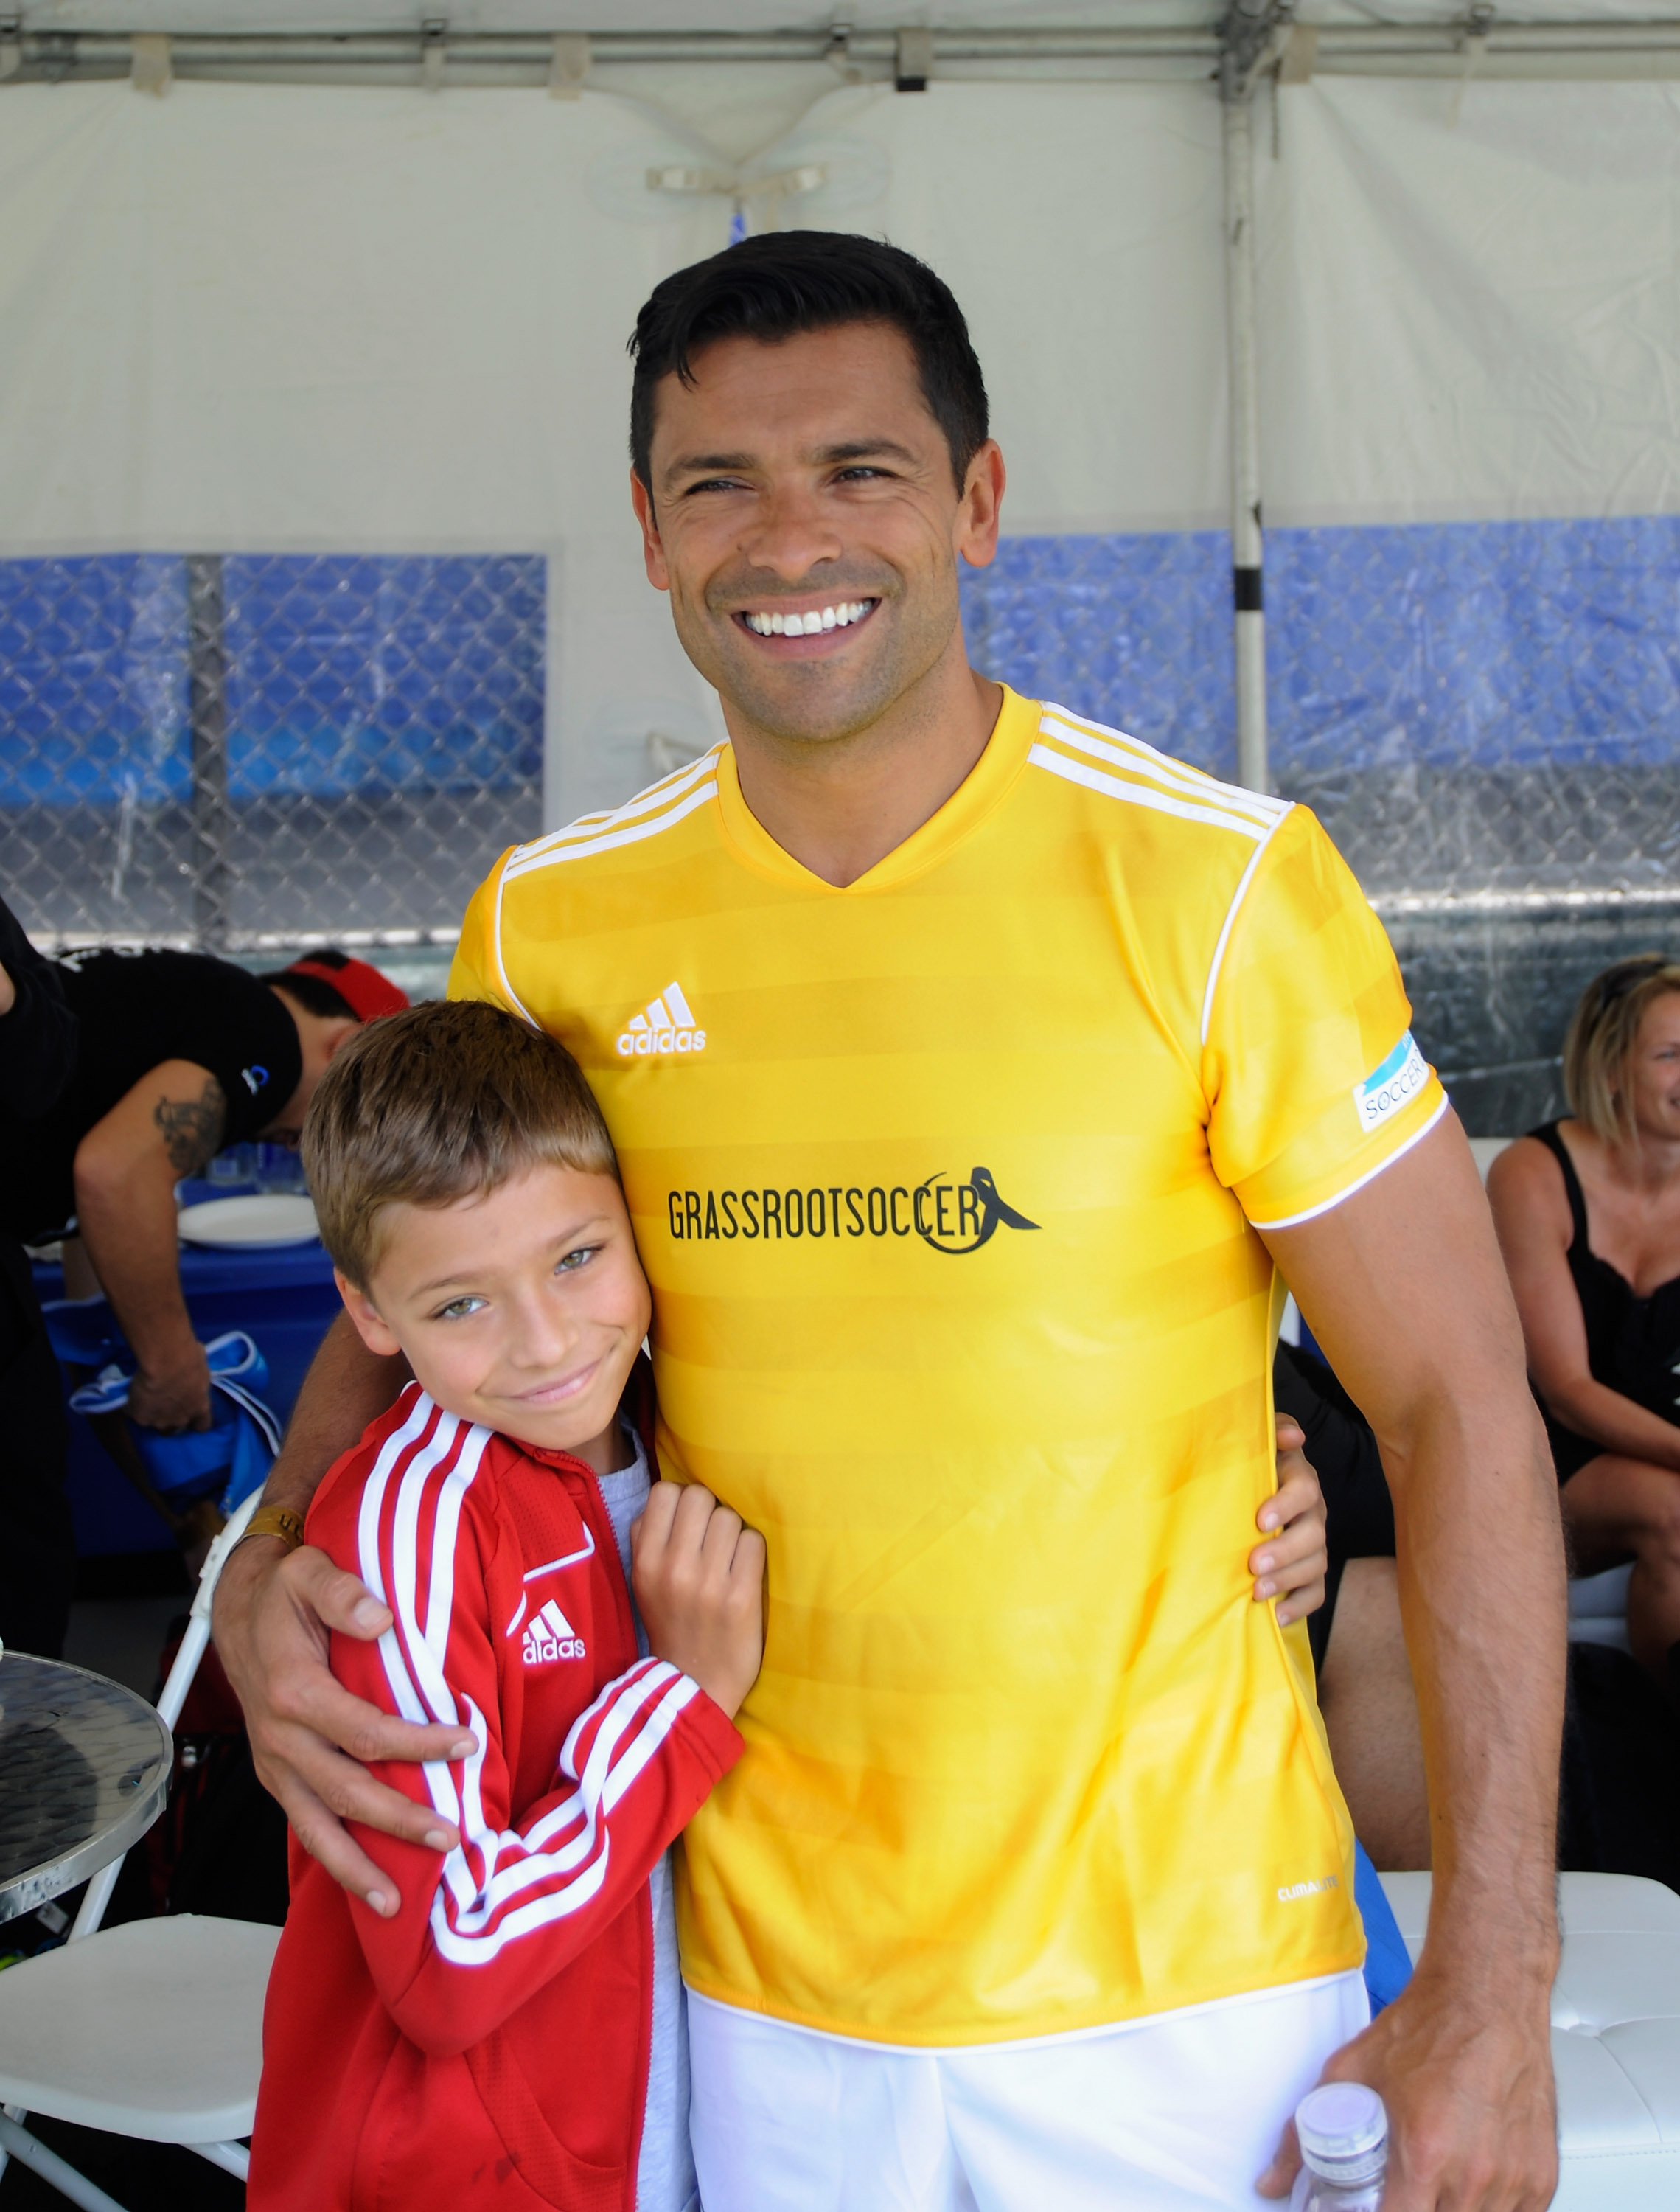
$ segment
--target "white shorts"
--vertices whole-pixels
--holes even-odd
[[[1006,2045],[925,2051],[852,2042],[689,1994],[693,2145],[704,2212],[1259,2212],[1253,2183],[1271,2161],[1283,2126],[1331,2053],[1368,2024],[1363,1978],[1350,1972],[1086,2033]]]

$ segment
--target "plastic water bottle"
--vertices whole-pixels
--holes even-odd
[[[1386,2114],[1380,2095],[1358,2083],[1332,2083],[1318,2087],[1307,2095],[1297,2108],[1295,2123],[1304,2163],[1290,2199],[1291,2212],[1380,2212],[1388,2146]]]

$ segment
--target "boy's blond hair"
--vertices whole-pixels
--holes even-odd
[[[370,1023],[337,1053],[311,1102],[300,1140],[304,1165],[324,1243],[345,1277],[365,1291],[378,1257],[378,1224],[382,1210],[396,1203],[436,1206],[490,1191],[531,1165],[546,1163],[586,1174],[617,1176],[616,1160],[604,1121],[578,1063],[560,1042],[486,1002],[446,1001],[423,1004]]]
[[[1611,1146],[1633,1143],[1635,1133],[1628,1069],[1645,1013],[1653,1000],[1671,992],[1680,992],[1680,963],[1655,951],[1620,960],[1589,983],[1572,1017],[1562,1052],[1565,1091],[1574,1115],[1604,1141]]]

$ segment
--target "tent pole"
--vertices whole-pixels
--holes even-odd
[[[187,556],[189,702],[191,752],[191,860],[195,950],[221,955],[227,950],[233,871],[230,850],[233,824],[228,794],[227,672],[223,556],[197,555]]]
[[[1456,80],[1463,75],[1469,37],[1486,39],[1477,80],[1638,81],[1680,77],[1680,21],[1647,16],[1580,21],[1483,20],[1479,0],[1429,20],[1319,22],[1313,73]],[[839,64],[864,82],[893,82],[900,64],[899,29],[853,27],[843,39],[830,24],[746,31],[602,29],[568,35],[567,52],[557,58],[553,30],[485,32],[448,27],[446,88],[523,83],[569,93],[603,82],[587,73],[606,64]],[[1010,77],[1025,62],[1037,78],[1204,81],[1209,63],[1217,58],[1228,21],[1217,31],[1204,23],[1074,28],[1023,24],[932,30],[931,66],[936,75],[955,64],[968,76]],[[402,28],[258,33],[177,30],[169,34],[172,76],[227,81],[425,82],[428,21],[446,21],[444,13],[419,9]],[[21,2],[0,0],[0,84],[130,79],[135,56],[130,31],[25,27]],[[1286,22],[1289,0],[1261,0],[1258,14]]]
[[[1253,234],[1253,168],[1251,85],[1222,70],[1226,286],[1232,479],[1231,538],[1233,569],[1238,782],[1258,792],[1269,790],[1265,617],[1263,613],[1261,498]]]

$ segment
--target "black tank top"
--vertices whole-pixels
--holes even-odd
[[[1550,1150],[1560,1164],[1573,1219],[1573,1235],[1567,1257],[1580,1303],[1587,1340],[1589,1370],[1594,1379],[1664,1419],[1680,1426],[1680,1275],[1659,1285],[1647,1297],[1641,1297],[1619,1270],[1592,1251],[1585,1195],[1567,1146],[1555,1121],[1527,1133]],[[1547,1416],[1561,1481],[1606,1447],[1579,1437]]]

